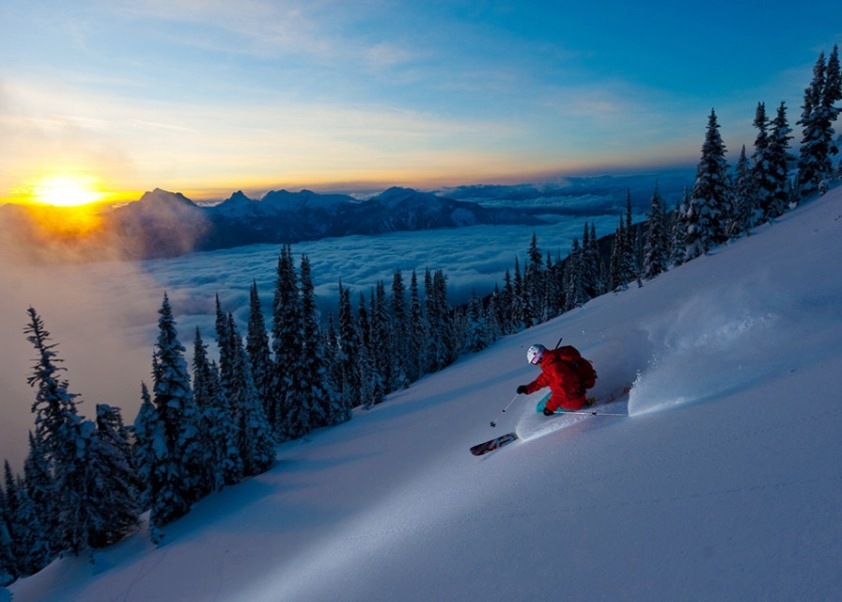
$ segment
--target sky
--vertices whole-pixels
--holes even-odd
[[[156,187],[183,192],[195,200],[226,198],[239,188],[256,198],[271,189],[364,190],[396,184],[430,188],[443,185],[548,181],[556,177],[697,162],[709,111],[716,108],[724,140],[735,158],[740,145],[753,143],[752,121],[757,101],[775,107],[784,100],[794,124],[816,58],[842,39],[842,11],[836,1],[816,0],[806,12],[778,2],[713,1],[701,6],[678,2],[581,2],[326,0],[80,0],[0,3],[0,202],[27,198],[47,178],[78,178],[108,201],[121,196],[131,200]]]

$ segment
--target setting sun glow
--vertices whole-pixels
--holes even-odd
[[[90,204],[103,200],[105,195],[97,190],[95,178],[88,176],[51,176],[38,181],[32,188],[32,200],[41,203],[61,207],[70,207]]]

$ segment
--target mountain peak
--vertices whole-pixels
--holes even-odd
[[[153,191],[144,193],[139,202],[147,204],[176,204],[195,207],[199,207],[180,192],[173,193],[156,187]]]

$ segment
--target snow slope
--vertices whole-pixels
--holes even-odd
[[[600,298],[545,325],[499,341],[496,345],[416,384],[349,423],[282,446],[272,471],[201,501],[188,516],[168,528],[165,545],[154,549],[144,532],[89,559],[65,558],[11,587],[15,601],[288,601],[378,600],[836,600],[842,587],[842,408],[839,391],[842,384],[842,187],[742,239],[630,291]],[[534,341],[553,346],[562,335],[596,362],[601,392],[635,379],[628,405],[631,417],[588,417],[565,429],[477,458],[467,452],[471,445],[515,427],[532,408],[521,398],[500,418],[516,387],[537,375],[525,360],[525,349]]]

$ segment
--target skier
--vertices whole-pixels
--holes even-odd
[[[545,387],[550,387],[552,394],[547,401],[543,412],[545,416],[551,416],[560,408],[564,410],[577,411],[583,408],[586,404],[586,389],[594,384],[595,374],[589,361],[584,359],[574,347],[568,345],[554,350],[549,350],[540,344],[534,344],[527,351],[527,359],[531,364],[540,366],[542,373],[534,380],[528,384],[518,386],[516,392],[520,394],[530,394]],[[590,382],[584,382],[581,372],[575,368],[578,365],[588,364],[584,369],[588,369],[594,375]]]

